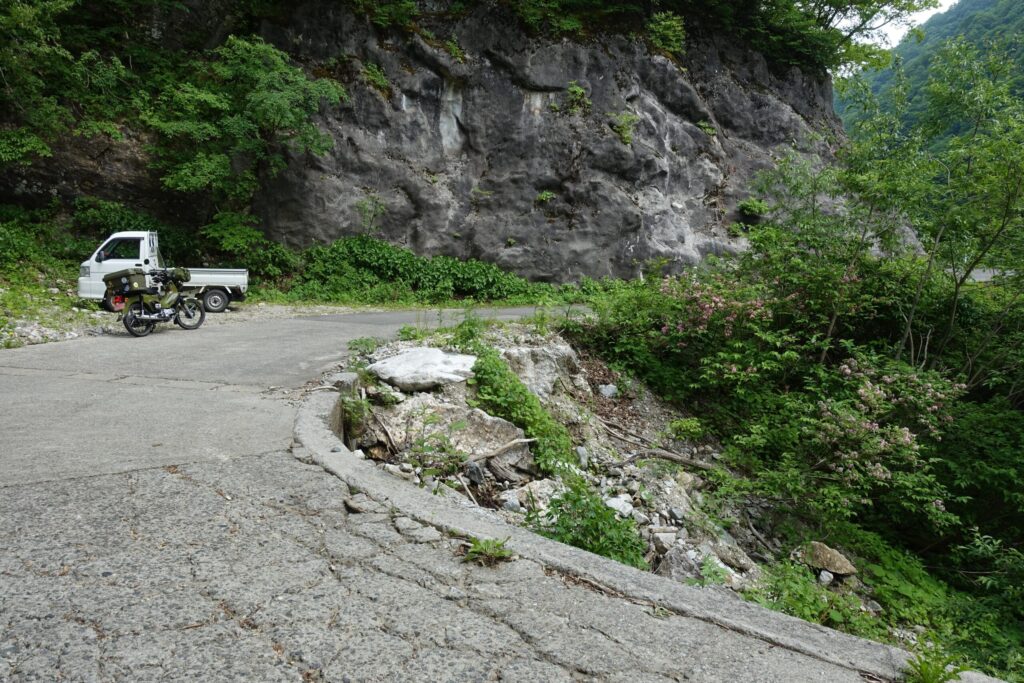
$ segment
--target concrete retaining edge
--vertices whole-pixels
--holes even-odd
[[[656,605],[686,617],[694,618],[839,666],[891,680],[902,680],[905,662],[911,655],[900,649],[856,637],[760,607],[731,594],[692,587],[553,541],[508,523],[477,508],[462,507],[453,500],[429,493],[385,472],[346,448],[333,429],[337,425],[339,394],[329,390],[309,393],[298,410],[294,429],[295,457],[317,464],[354,488],[410,517],[453,535],[508,539],[508,547],[521,556],[567,575],[579,578],[607,592],[635,602]],[[997,683],[997,679],[975,672],[964,672],[959,679],[965,683]]]

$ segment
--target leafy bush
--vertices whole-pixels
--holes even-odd
[[[507,420],[521,428],[527,437],[536,441],[530,445],[537,467],[545,473],[554,475],[563,473],[572,461],[572,441],[567,429],[547,412],[538,399],[511,370],[496,350],[471,342],[463,346],[478,356],[473,368],[474,377],[470,380],[476,389],[474,401],[489,413]]]
[[[303,262],[289,296],[297,299],[343,302],[380,303],[435,303],[458,298],[470,298],[483,301],[516,300],[530,300],[549,295],[556,299],[559,293],[549,285],[533,284],[492,264],[472,260],[462,261],[448,256],[418,257],[410,251],[367,236],[358,236],[339,240],[327,246],[313,246],[302,255]]]
[[[670,436],[675,439],[682,440],[694,440],[699,439],[705,434],[705,430],[699,419],[691,417],[672,420],[668,425],[668,431]]]
[[[588,114],[592,106],[592,102],[587,95],[586,90],[575,81],[571,81],[566,89],[567,94],[566,101],[566,111],[571,114]]]
[[[445,42],[445,48],[450,55],[459,63],[464,63],[466,60],[466,55],[456,39],[453,37]]]
[[[765,200],[754,198],[749,198],[740,202],[737,206],[738,211],[745,220],[749,222],[754,222],[766,216],[770,210],[770,206]]]
[[[216,261],[225,266],[242,267],[246,268],[258,278],[275,279],[291,273],[298,264],[298,257],[291,251],[279,243],[269,240],[255,226],[258,220],[250,214],[235,212],[219,212],[214,217],[213,222],[203,227],[200,232],[208,241]]]
[[[660,49],[675,54],[682,54],[684,50],[686,34],[683,19],[672,12],[663,11],[655,13],[647,23],[647,30],[651,43]]]
[[[632,519],[620,519],[612,509],[605,505],[599,495],[588,488],[582,480],[574,480],[565,493],[553,499],[545,512],[530,511],[527,521],[535,531],[545,536],[640,569],[648,569],[644,558],[646,546],[640,536]]]
[[[364,82],[386,96],[390,96],[391,90],[391,85],[385,71],[380,65],[370,62],[363,64],[362,73],[362,78]]]
[[[543,204],[548,202],[556,198],[558,196],[553,191],[545,190],[538,193],[535,199],[535,203]]]
[[[638,116],[630,112],[621,112],[613,116],[611,127],[623,144],[627,145],[631,144],[636,125],[640,120]]]

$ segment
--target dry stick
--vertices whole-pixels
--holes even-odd
[[[371,414],[382,430],[388,443],[390,449],[392,453],[398,453],[397,445],[386,426],[379,416],[371,410]]]
[[[654,444],[650,442],[650,440],[618,423],[598,417],[599,420],[606,426],[614,427],[616,429],[624,433],[632,436],[645,442],[649,445],[653,446]]]
[[[535,442],[538,439],[532,438],[514,439],[495,450],[487,454],[474,454],[468,458],[468,462],[477,462],[490,459],[508,451],[516,446]]]
[[[622,464],[631,463],[638,459],[652,457],[659,458],[707,471],[712,471],[715,467],[713,465],[686,457],[676,453],[657,448],[653,448],[638,453],[622,462]]]
[[[479,504],[473,495],[468,485],[465,481],[460,474],[455,474],[456,478],[463,487],[464,491],[475,505],[479,507]]]
[[[755,537],[768,551],[773,553],[774,551],[772,547],[762,535],[761,533],[757,531],[752,522],[748,517],[747,522],[747,527]]]
[[[652,447],[648,444],[632,439],[620,433],[603,420],[598,418],[610,435],[620,440],[646,449],[620,463],[627,464],[643,457],[657,457],[707,471],[714,470],[713,465],[692,459],[682,455],[659,448]]]

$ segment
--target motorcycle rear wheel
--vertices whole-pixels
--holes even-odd
[[[155,327],[156,323],[152,321],[139,320],[139,317],[146,314],[143,305],[137,301],[126,306],[124,312],[123,323],[126,329],[132,336],[139,337],[143,337],[152,332]]]
[[[174,322],[182,328],[186,330],[193,330],[199,328],[204,322],[206,313],[199,301],[193,298],[183,298],[179,304],[175,313]]]

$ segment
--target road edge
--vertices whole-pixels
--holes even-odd
[[[344,446],[334,430],[339,418],[339,394],[333,391],[313,391],[301,403],[295,421],[293,454],[299,459],[322,467],[352,488],[393,507],[412,518],[452,535],[508,539],[507,545],[521,557],[582,580],[603,591],[637,603],[656,605],[685,617],[694,618],[838,666],[890,680],[903,680],[908,651],[853,636],[773,611],[745,601],[734,594],[691,587],[540,536],[524,528],[514,526],[479,509],[461,506],[454,500],[429,493],[383,471]],[[998,683],[998,679],[974,671],[960,674],[962,683]]]

